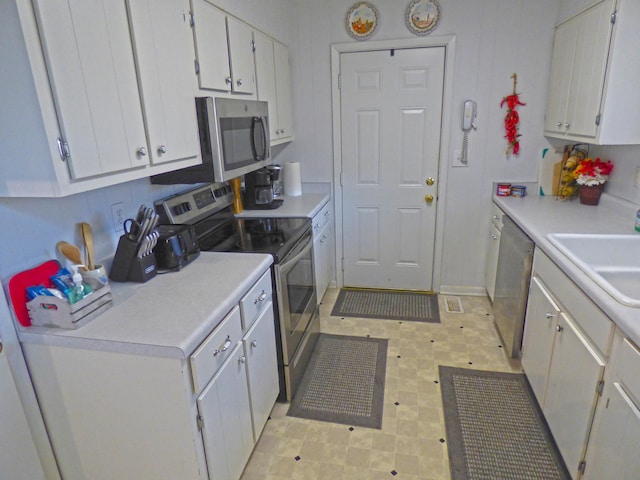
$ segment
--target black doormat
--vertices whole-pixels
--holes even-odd
[[[452,480],[512,480],[517,479],[540,480],[567,480],[571,478],[566,468],[540,409],[526,378],[523,374],[482,371],[439,366],[440,379],[451,473]]]
[[[382,425],[386,360],[388,340],[386,339],[320,334],[319,338],[297,392],[292,401],[287,415],[295,417],[380,429]]]
[[[425,292],[396,291],[392,290],[358,289],[342,288],[340,291],[331,314],[332,316],[353,317],[440,323],[438,300],[437,294]]]

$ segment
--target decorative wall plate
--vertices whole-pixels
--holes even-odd
[[[405,18],[405,22],[408,29],[416,35],[427,35],[436,28],[440,18],[440,7],[437,0],[412,0],[406,9]]]
[[[370,2],[357,2],[348,10],[346,17],[346,25],[347,31],[354,39],[361,40],[368,38],[374,33],[378,25],[378,11]]]

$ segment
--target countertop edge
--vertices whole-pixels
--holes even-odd
[[[628,226],[624,221],[609,205],[605,204],[594,207],[581,206],[576,199],[573,213],[577,214],[585,209],[601,209],[602,215],[608,215],[611,223],[608,225],[612,231],[604,232],[601,224],[596,228],[592,225],[584,225],[577,231],[570,226],[555,229],[548,227],[552,222],[543,225],[531,218],[520,208],[524,199],[517,199],[515,203],[510,197],[501,197],[494,195],[493,200],[534,242],[598,307],[636,344],[640,344],[640,309],[626,306],[618,302],[599,286],[593,280],[547,239],[547,234],[552,233],[632,233],[633,219],[628,219]],[[591,213],[596,210],[586,210]]]

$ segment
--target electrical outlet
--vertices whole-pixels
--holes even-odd
[[[124,233],[125,212],[124,205],[121,201],[111,206],[113,222],[116,233]]]

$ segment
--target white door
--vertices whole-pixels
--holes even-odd
[[[440,138],[443,92],[445,47],[420,48],[348,53],[340,54],[340,86],[341,108],[344,286],[402,289],[431,290],[432,283]]]

